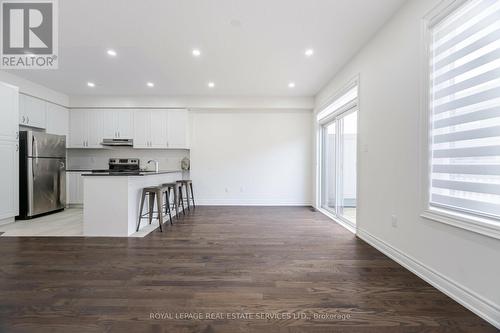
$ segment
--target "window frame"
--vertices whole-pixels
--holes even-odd
[[[432,28],[461,6],[471,0],[444,0],[423,18],[421,34],[423,47],[420,48],[422,53],[421,56],[421,121],[420,119],[421,135],[420,142],[422,146],[419,153],[422,163],[420,175],[421,193],[421,198],[422,204],[420,216],[424,219],[439,222],[498,239],[500,239],[500,220],[470,213],[462,212],[458,210],[437,207],[430,204],[431,177],[432,137],[431,131],[432,127],[431,90],[430,81],[429,79],[431,74],[430,67],[431,56],[430,49],[432,33]]]
[[[355,76],[348,80],[345,85],[327,98],[320,106],[315,109],[313,118],[316,134],[316,143],[315,158],[316,162],[315,189],[315,208],[322,213],[338,223],[354,234],[357,234],[358,219],[355,224],[345,218],[330,211],[322,207],[322,194],[321,184],[323,177],[323,171],[324,167],[322,159],[324,146],[323,137],[323,126],[335,120],[342,115],[346,115],[351,112],[358,112],[357,126],[359,136],[360,120],[360,97],[361,91],[360,74],[356,74]],[[354,88],[357,87],[357,97],[333,110],[320,118],[318,116],[337,100]],[[356,151],[356,155],[357,171],[356,175],[357,211],[357,215],[359,218],[360,207],[359,200],[360,186],[360,176],[359,172],[360,158],[360,141],[358,136]]]

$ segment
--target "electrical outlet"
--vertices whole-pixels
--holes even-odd
[[[392,215],[391,218],[391,224],[393,228],[397,228],[398,226],[398,220],[396,215]]]

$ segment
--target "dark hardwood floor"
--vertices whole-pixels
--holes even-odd
[[[175,225],[165,227],[163,234],[156,231],[144,238],[22,238],[0,237],[0,332],[11,332],[286,332],[497,332],[495,328],[376,250],[319,213],[308,208],[250,207],[200,207]],[[212,319],[175,318],[182,316],[194,317],[198,312],[219,317]],[[308,320],[293,317],[308,316]]]

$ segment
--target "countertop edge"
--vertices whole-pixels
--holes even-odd
[[[116,173],[118,174],[102,173],[92,173],[82,174],[82,176],[86,177],[90,176],[95,177],[140,177],[157,175],[173,173],[181,173],[184,171],[182,170],[163,170],[165,171],[153,172],[155,171],[150,171],[142,172],[138,174],[122,174]]]

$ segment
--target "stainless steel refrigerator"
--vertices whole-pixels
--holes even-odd
[[[20,195],[19,208],[20,212],[18,218],[21,219],[28,219],[40,215],[63,210],[66,202],[66,141],[65,136],[62,136],[30,131],[20,131],[20,153],[19,157],[20,175],[20,184],[19,191]]]

